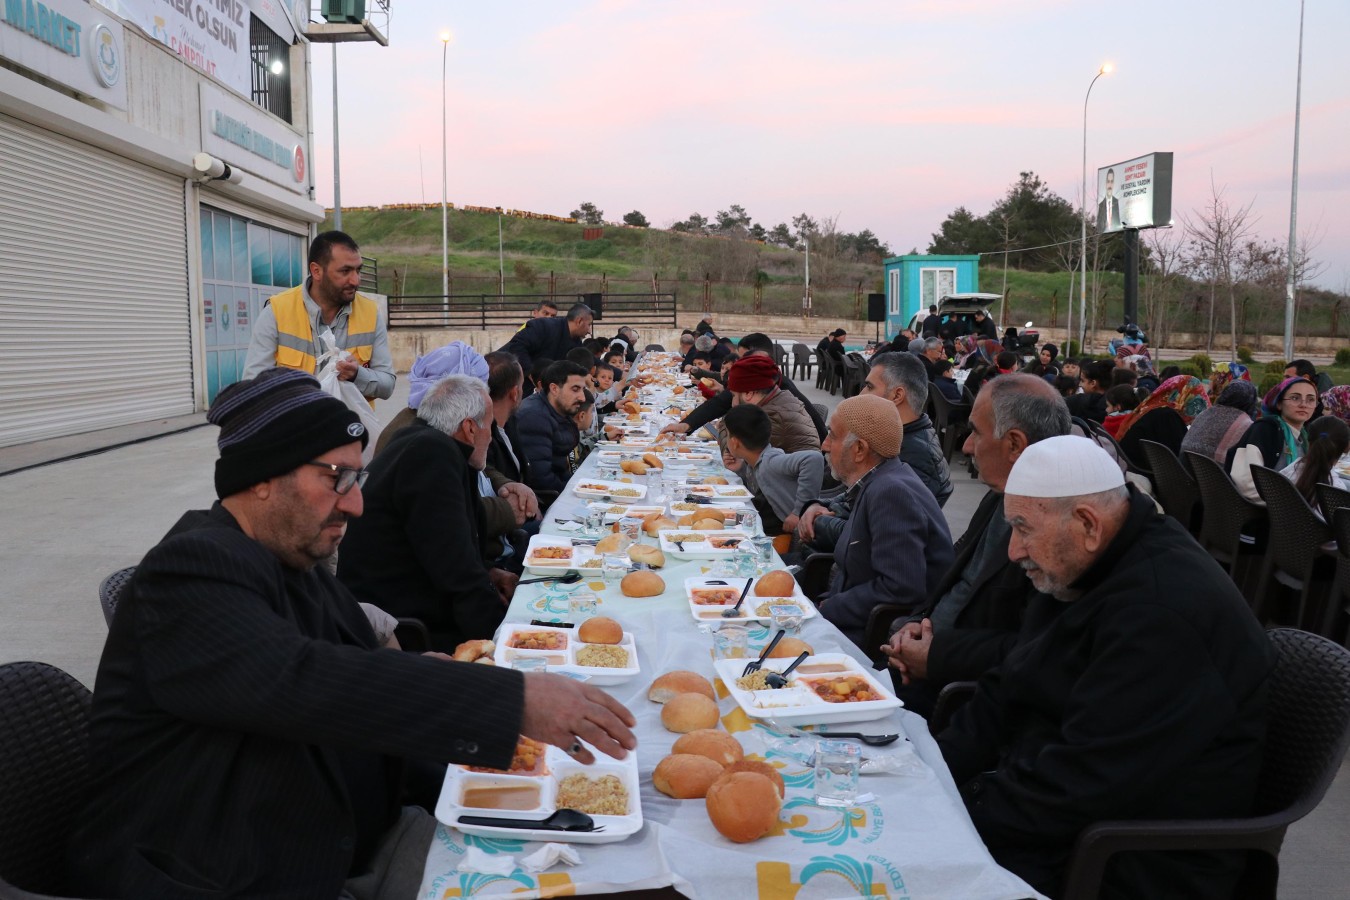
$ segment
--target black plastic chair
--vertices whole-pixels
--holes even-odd
[[[1270,520],[1270,540],[1254,611],[1260,620],[1269,606],[1269,596],[1275,589],[1275,584],[1281,584],[1298,592],[1299,602],[1295,621],[1300,628],[1320,633],[1334,575],[1334,559],[1321,548],[1335,539],[1331,527],[1313,511],[1288,478],[1266,467],[1253,465],[1250,470],[1258,492],[1266,503]]]
[[[868,655],[875,669],[885,669],[889,663],[887,657],[879,650],[880,646],[888,642],[891,636],[890,625],[899,616],[907,612],[909,607],[891,603],[881,603],[871,609],[865,629],[862,648]]]
[[[1339,626],[1342,646],[1350,647],[1350,625],[1344,624],[1350,621],[1350,507],[1343,507],[1336,510],[1331,517],[1333,532],[1336,537],[1338,550],[1336,560],[1335,584],[1336,590],[1333,602],[1328,604],[1328,613],[1321,633],[1327,635],[1335,634]]]
[[[928,404],[934,428],[940,440],[945,459],[950,462],[953,452],[961,446],[970,429],[968,422],[971,404],[954,404],[944,396],[940,390],[930,390]]]
[[[1343,508],[1350,508],[1350,492],[1327,484],[1316,484],[1315,490],[1319,511],[1327,522],[1332,522],[1336,510]]]
[[[820,359],[821,379],[817,379],[822,382],[819,386],[832,395],[838,392],[841,386],[842,376],[842,367],[840,359],[827,352]]]
[[[841,385],[842,397],[846,399],[860,393],[868,370],[867,362],[858,354],[850,353],[844,356],[840,362],[841,366]]]
[[[1269,526],[1268,509],[1243,497],[1220,465],[1211,457],[1190,451],[1183,452],[1195,477],[1202,504],[1200,543],[1217,561],[1224,565],[1250,602],[1255,599],[1256,580]]]
[[[45,663],[16,662],[0,665],[0,896],[21,900],[58,895],[64,889],[65,851],[77,817],[88,795],[89,771],[88,732],[92,693],[69,674]]]
[[[814,364],[813,351],[803,343],[797,342],[792,345],[792,376],[794,380],[810,377]]]
[[[814,603],[818,603],[821,598],[829,587],[830,576],[834,563],[834,553],[813,553],[806,558],[799,569],[795,574],[795,578],[804,595]]]
[[[786,377],[789,371],[788,364],[788,356],[786,351],[779,343],[772,343],[772,357],[775,363],[779,368],[781,373]]]
[[[829,409],[825,404],[819,403],[813,403],[812,405],[823,421],[828,422],[829,414]]]
[[[422,653],[432,649],[430,634],[425,624],[420,619],[408,617],[398,617],[394,635],[401,649],[410,652]]]
[[[1151,471],[1156,497],[1167,514],[1178,520],[1193,536],[1199,533],[1200,493],[1194,480],[1170,449],[1163,445],[1149,440],[1140,440],[1139,445]]]
[[[930,732],[936,736],[946,729],[956,711],[972,699],[978,683],[973,680],[951,682],[944,686],[939,693],[928,721]]]
[[[1221,849],[1246,849],[1248,862],[1237,895],[1275,899],[1278,879],[1278,855],[1288,826],[1310,813],[1321,801],[1340,766],[1350,742],[1350,652],[1324,637],[1293,629],[1279,628],[1267,632],[1276,651],[1276,663],[1271,677],[1266,738],[1253,816],[1235,819],[1101,822],[1090,826],[1079,835],[1061,894],[1064,900],[1086,900],[1100,896],[1101,880],[1111,856],[1118,852]]]
[[[136,570],[135,565],[114,572],[105,578],[99,586],[99,597],[106,624],[110,626],[119,602],[125,589],[129,583]]]

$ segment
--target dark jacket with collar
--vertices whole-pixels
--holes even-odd
[[[898,458],[883,461],[853,487],[850,514],[835,550],[835,568],[828,594],[822,602],[821,614],[861,647],[867,622],[873,608],[881,603],[895,603],[912,608],[925,602],[951,563],[953,552],[949,529],[938,505],[911,468]]]
[[[303,572],[285,567],[267,548],[247,536],[219,502],[209,511],[189,512],[141,562],[110,627],[98,672],[90,722],[91,777],[69,846],[67,873],[71,895],[179,900],[224,896],[284,900],[335,897],[373,843],[397,818],[402,756],[495,767],[508,765],[516,744],[525,696],[521,673],[382,650],[355,599],[322,565]]]
[[[1099,559],[1072,586],[1083,594],[1063,604],[1043,629],[1028,634],[980,684],[976,695],[937,739],[975,825],[996,860],[1053,897],[1075,840],[1084,827],[1101,820],[1216,818],[1250,815],[1259,772],[1266,717],[1267,681],[1275,657],[1268,639],[1228,575],[1174,520],[1157,514],[1152,501],[1132,490],[1127,521]],[[1227,897],[1244,861],[1242,852],[1124,853],[1108,868],[1104,897]]]
[[[399,432],[371,463],[369,479],[363,491],[364,513],[350,523],[339,553],[339,577],[359,599],[373,604],[396,616],[420,618],[432,633],[438,649],[452,648],[462,640],[490,638],[505,614],[498,593],[489,580],[480,552],[484,525],[476,471],[467,463],[471,449],[420,420]]]
[[[529,486],[537,492],[543,491],[562,492],[571,476],[569,456],[580,440],[580,431],[573,420],[557,412],[543,394],[535,393],[524,399],[514,416],[519,439],[515,444],[516,451],[525,455],[529,469]]]
[[[939,506],[944,506],[953,491],[949,467],[932,423],[926,413],[921,413],[917,419],[903,426],[903,436],[899,458],[911,466],[916,474],[936,500]]]
[[[565,359],[569,351],[582,346],[581,340],[572,336],[568,328],[568,321],[564,315],[552,317],[544,317],[528,320],[522,329],[514,333],[510,340],[498,349],[513,354],[518,360],[527,376],[531,372],[534,361],[542,359],[557,361]],[[528,394],[532,390],[530,379],[525,377],[525,389]]]

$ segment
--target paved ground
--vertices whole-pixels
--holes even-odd
[[[214,498],[212,479],[216,428],[192,426],[201,416],[156,425],[112,430],[47,446],[32,445],[0,451],[0,484],[0,662],[38,659],[60,667],[92,687],[106,629],[96,594],[100,580],[116,569],[135,564],[187,509],[206,507]],[[1291,828],[1283,852],[1282,900],[1314,900],[1345,895],[1350,881],[1350,776],[1344,766],[1325,802],[1305,820]],[[955,536],[961,534],[984,489],[966,475],[964,465],[955,465],[956,490],[944,510]],[[394,399],[381,403],[378,412],[387,420],[407,401],[407,379],[401,379]],[[41,460],[94,451],[125,439],[139,442],[41,466]],[[803,384],[805,393],[832,408],[838,400]],[[175,433],[152,438],[157,429]]]

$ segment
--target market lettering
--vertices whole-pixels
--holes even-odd
[[[9,25],[70,56],[78,58],[81,54],[80,36],[82,25],[50,9],[36,0],[4,0],[3,18]]]

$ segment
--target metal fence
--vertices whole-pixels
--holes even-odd
[[[552,299],[558,306],[560,316],[574,303],[587,301],[588,297],[599,297],[600,314],[595,320],[637,327],[676,327],[677,299],[674,293],[605,293],[601,294],[543,294],[411,295],[389,296],[389,328],[463,328],[480,329],[514,327],[523,322],[543,299]]]

